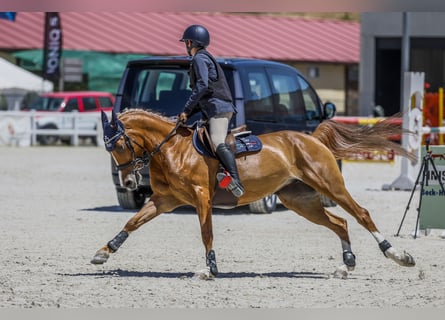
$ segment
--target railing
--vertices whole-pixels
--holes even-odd
[[[63,137],[69,140],[71,145],[78,146],[80,137],[94,137],[99,146],[103,146],[103,135],[101,121],[101,114],[98,112],[88,112],[84,113],[72,112],[65,113],[61,112],[13,111],[0,111],[0,145],[19,145],[24,146],[37,144],[38,136],[52,136]]]

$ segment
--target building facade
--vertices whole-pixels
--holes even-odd
[[[365,116],[372,114],[375,106],[382,106],[387,117],[403,110],[401,103],[402,63],[403,36],[409,39],[408,62],[408,72],[425,72],[425,81],[429,86],[428,90],[434,92],[445,85],[445,12],[411,12],[405,13],[405,21],[403,12],[380,12],[376,13],[361,13],[360,52],[359,106],[358,115]]]

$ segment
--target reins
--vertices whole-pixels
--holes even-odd
[[[123,135],[127,146],[131,151],[133,159],[125,163],[120,165],[116,165],[117,170],[122,170],[127,168],[130,166],[134,166],[134,171],[139,171],[144,167],[149,165],[150,161],[156,153],[158,153],[163,145],[173,136],[178,128],[182,124],[178,121],[175,126],[169,133],[161,142],[160,144],[156,145],[152,152],[148,153],[147,150],[133,139],[132,139],[125,133]],[[141,157],[136,157],[134,149],[132,143],[136,144],[139,147],[144,151]]]

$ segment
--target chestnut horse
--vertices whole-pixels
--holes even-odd
[[[347,228],[347,222],[344,218],[334,215],[322,205],[320,198],[321,193],[334,201],[357,220],[359,224],[372,234],[384,256],[403,266],[415,266],[412,255],[393,247],[378,230],[368,211],[357,203],[346,189],[337,160],[362,151],[391,151],[415,161],[415,157],[398,144],[390,141],[388,137],[402,132],[401,128],[393,125],[388,121],[382,121],[371,127],[360,127],[344,125],[327,119],[311,134],[293,131],[282,131],[258,135],[264,147],[261,151],[247,156],[237,157],[237,164],[245,192],[238,200],[238,205],[245,205],[275,193],[284,206],[314,223],[331,229],[340,239],[343,257],[343,262],[334,274],[346,278],[348,270],[353,270],[356,264]],[[129,220],[118,234],[95,254],[90,263],[103,264],[117,250],[132,232],[162,213],[171,211],[180,206],[189,205],[197,209],[206,258],[205,276],[212,277],[218,274],[215,253],[212,247],[213,238],[212,225],[212,200],[217,187],[216,174],[219,164],[216,159],[199,155],[192,143],[192,129],[176,124],[167,118],[145,110],[135,109],[117,115],[113,112],[111,121],[102,113],[105,147],[111,154],[120,173],[122,186],[134,191],[140,178],[139,170],[145,165],[149,165],[150,183],[153,193],[143,207]]]

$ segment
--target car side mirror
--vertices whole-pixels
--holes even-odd
[[[334,117],[336,113],[336,108],[335,104],[330,102],[326,102],[324,105],[324,118],[326,119],[330,119]]]

